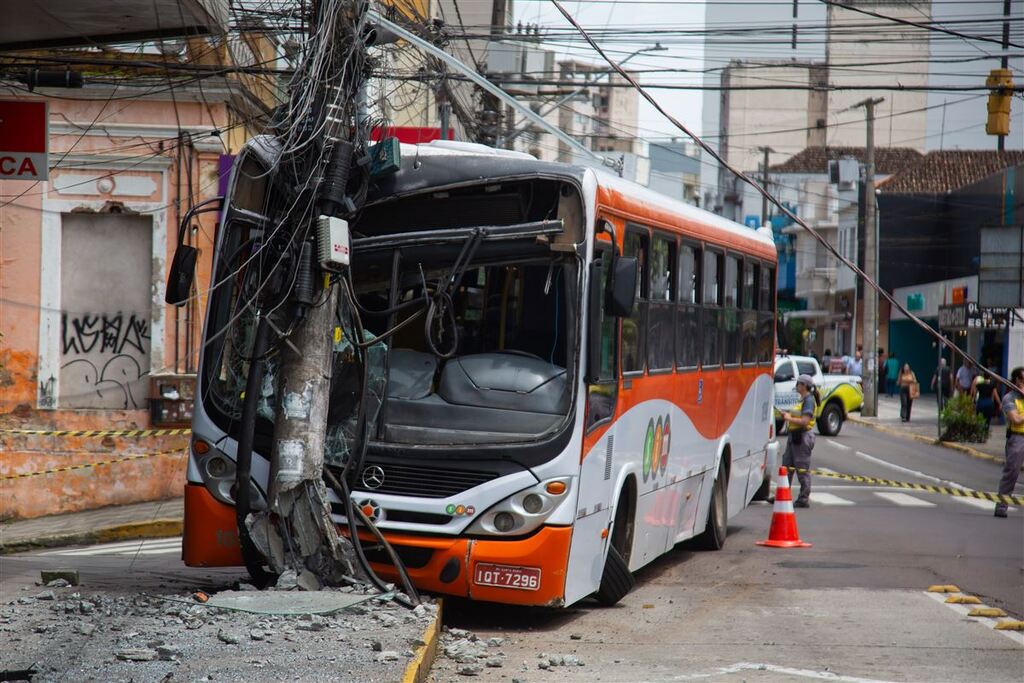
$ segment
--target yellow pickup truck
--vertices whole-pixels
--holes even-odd
[[[797,377],[802,374],[811,375],[822,397],[816,416],[816,422],[819,433],[826,436],[838,435],[848,414],[853,411],[859,411],[863,403],[863,393],[860,376],[823,374],[818,360],[808,356],[780,355],[775,359],[774,377],[775,395],[774,404],[778,411],[787,412],[800,400],[795,388]],[[777,432],[781,432],[785,422],[778,418],[776,422]]]

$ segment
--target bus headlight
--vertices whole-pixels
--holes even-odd
[[[503,511],[498,513],[494,516],[493,523],[498,532],[506,533],[512,531],[518,526],[516,517],[510,512]]]
[[[540,526],[565,499],[569,491],[571,479],[567,477],[543,481],[536,485],[518,492],[501,501],[478,517],[466,531],[470,534],[493,535],[521,535],[531,532]]]
[[[543,499],[536,493],[530,493],[523,498],[523,507],[528,513],[535,514],[539,513],[543,509],[544,503]]]
[[[217,449],[212,447],[207,447],[204,452],[200,453],[200,449],[194,449],[194,456],[198,462],[200,474],[207,489],[217,500],[228,505],[235,506],[235,483],[236,471],[235,462]],[[268,509],[262,493],[256,484],[251,481],[250,486],[250,494],[251,508],[256,511]]]

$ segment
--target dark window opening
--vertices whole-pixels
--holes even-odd
[[[624,248],[624,256],[638,258],[637,289],[638,294],[631,316],[622,319],[622,373],[640,372],[644,370],[646,352],[647,304],[649,296],[648,260],[649,238],[647,234],[636,229],[629,229],[625,235]]]
[[[674,239],[661,235],[655,235],[651,252],[650,267],[650,299],[648,313],[648,369],[653,370],[672,370],[674,362],[675,320],[675,309],[676,245]]]

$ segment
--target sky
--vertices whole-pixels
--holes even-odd
[[[624,27],[638,32],[650,27],[703,28],[704,5],[697,2],[683,3],[646,4],[633,0],[582,2],[565,1],[563,6],[588,30],[603,31]],[[664,51],[641,53],[626,64],[631,69],[703,69],[703,40],[696,37],[683,44],[673,43]],[[660,103],[683,123],[700,135],[702,92],[655,90],[653,94]],[[542,30],[547,27],[562,31],[573,28],[548,0],[514,0],[514,21],[540,25]],[[683,136],[678,130],[651,106],[641,99],[639,115],[640,134],[646,138]],[[601,58],[589,46],[576,39],[571,45],[555,39],[544,41],[543,46],[559,53],[561,58],[571,56],[601,63]],[[654,46],[656,40],[632,42],[615,42],[608,47],[612,59],[620,59],[637,49]],[[701,83],[700,75],[666,74],[644,74],[641,80],[643,84],[659,82],[680,82],[684,77],[687,82]]]
[[[645,42],[632,35],[626,43],[605,32],[627,29],[637,33],[662,28],[703,30],[706,5],[698,0],[565,0],[564,5],[588,31],[596,31],[598,43],[609,46],[612,58],[622,58],[634,50],[653,45],[657,36]],[[927,130],[921,132],[925,148],[994,149],[994,139],[984,133],[986,95],[982,93],[930,93]],[[703,37],[677,37],[665,40],[666,51],[641,54],[628,62],[631,69],[669,68],[698,70],[722,66],[728,59],[753,54],[763,57],[788,58],[795,54],[770,36],[751,36],[750,44],[714,49],[705,64]],[[599,63],[601,58],[577,37],[571,45],[566,43],[564,33],[574,30],[548,0],[512,0],[515,20],[538,25],[563,34],[562,39],[548,38],[542,45],[564,57],[573,56]],[[763,7],[751,7],[754,2],[732,4],[723,1],[715,9],[715,23],[762,26],[789,22],[791,10],[787,1],[759,0]],[[932,19],[941,23],[956,19],[1002,15],[1002,0],[935,0],[931,7]],[[702,134],[702,91],[672,91],[655,89],[650,92],[695,133]],[[932,65],[931,83],[943,85],[983,84],[989,69],[999,66],[997,58],[967,63]],[[999,53],[999,45],[939,36],[931,46],[932,58],[980,57]],[[683,135],[641,98],[639,120],[640,134],[647,138]],[[642,84],[661,82],[702,84],[701,73],[642,74]],[[1024,134],[1016,134],[1024,125],[1024,100],[1014,98],[1013,129],[1007,147],[1019,149],[1024,145]],[[800,19],[821,25],[825,7],[816,0],[800,0]],[[1024,0],[1012,3],[1012,41],[1020,42],[1024,16]],[[1016,81],[1024,80],[1024,56],[1010,60]],[[812,42],[813,54],[800,56],[822,59],[825,45]],[[971,30],[961,23],[956,28]]]

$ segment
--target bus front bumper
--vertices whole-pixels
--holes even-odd
[[[563,526],[544,526],[528,537],[513,540],[431,536],[385,532],[385,536],[404,563],[414,585],[421,590],[487,601],[534,606],[563,606],[572,527]],[[239,547],[234,508],[217,501],[202,484],[190,484],[185,486],[185,506],[183,558],[186,565],[200,567],[243,566]],[[398,583],[398,573],[371,535],[361,531],[364,549],[375,572],[387,580]]]

